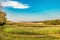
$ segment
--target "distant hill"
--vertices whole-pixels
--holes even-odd
[[[25,21],[21,22],[16,22],[8,21],[5,23],[13,25],[14,23],[14,25],[19,24],[23,24],[21,25],[25,24],[23,25],[28,24],[32,24],[33,25],[38,24],[36,25],[40,24],[51,25],[60,25],[60,19],[54,19],[56,20],[51,20],[39,21],[29,22]]]

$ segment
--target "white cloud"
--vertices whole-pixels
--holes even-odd
[[[8,1],[6,2],[2,2],[1,6],[2,5],[4,7],[10,7],[14,8],[25,9],[31,7],[26,4],[23,4],[19,2],[15,1]]]
[[[12,0],[0,0],[0,2],[3,2],[10,1]]]

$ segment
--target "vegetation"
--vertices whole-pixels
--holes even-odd
[[[6,14],[4,12],[0,12],[0,40],[60,40],[60,20],[56,19],[58,20],[49,20],[45,21],[33,22],[12,22],[8,20],[7,22],[6,18]],[[42,23],[42,24],[41,25],[41,23]],[[53,35],[54,34],[56,35]],[[58,35],[57,36],[57,34],[58,34]]]
[[[60,25],[60,20],[58,19],[54,20],[43,21],[43,24],[52,25]]]
[[[28,36],[22,36],[10,35],[3,35],[6,37],[2,37],[1,40],[60,40],[58,37],[48,36],[33,36],[35,37],[31,36],[27,35]]]
[[[60,28],[58,27],[41,27],[43,28],[37,27],[25,27],[13,26],[9,26],[6,25],[2,27],[1,25],[0,30],[0,40],[60,40],[60,36],[59,38],[56,34],[59,34]],[[55,34],[56,36],[51,35],[51,34]],[[35,35],[38,34],[40,35]],[[26,34],[26,35],[25,36],[25,34]],[[27,36],[27,34],[28,34],[28,35]],[[31,35],[32,34],[34,35]],[[41,34],[42,34],[42,35],[41,36]]]
[[[2,26],[6,24],[6,14],[4,12],[0,12],[0,26]]]
[[[7,27],[9,28],[5,28],[4,31],[5,32],[15,34],[22,34],[26,35],[24,34],[29,35],[44,35],[47,34],[45,35],[50,34],[60,34],[60,28],[58,27],[49,27],[51,28],[47,27],[42,28],[44,27],[41,28],[37,27]]]

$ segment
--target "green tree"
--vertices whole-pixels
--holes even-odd
[[[6,14],[4,12],[0,12],[0,26],[2,26],[6,24]]]
[[[51,25],[60,25],[60,20],[58,19],[54,20],[48,20],[43,22],[44,24]]]

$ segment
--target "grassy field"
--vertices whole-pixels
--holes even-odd
[[[7,27],[9,28],[5,28],[4,31],[5,32],[15,34],[20,34],[33,35],[41,35],[44,34],[42,35],[47,34],[60,34],[60,27],[40,27],[42,28],[38,27]]]
[[[6,24],[5,26],[1,26],[0,29],[0,40],[60,40],[60,35],[59,37],[60,33],[60,27],[58,27],[56,26],[55,28],[55,24],[53,27],[49,26],[49,27],[44,26],[40,27],[36,27],[34,24],[35,27],[31,26],[32,27],[28,26],[29,27],[20,26],[12,25],[14,26],[9,25],[7,26]],[[54,35],[53,36],[53,34],[54,34]],[[57,34],[58,34],[58,35],[57,36]]]

